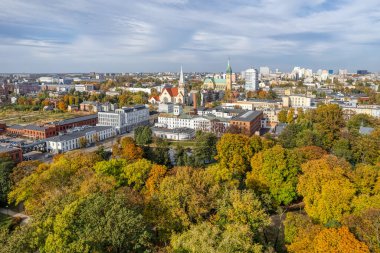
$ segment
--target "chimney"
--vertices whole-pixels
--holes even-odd
[[[192,93],[193,99],[193,107],[195,114],[197,111],[197,93]]]

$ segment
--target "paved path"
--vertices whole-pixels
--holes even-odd
[[[30,220],[30,216],[28,216],[22,213],[18,213],[11,210],[10,209],[0,208],[0,213],[10,216],[15,217],[21,217],[22,219],[21,225],[22,224],[27,224]]]

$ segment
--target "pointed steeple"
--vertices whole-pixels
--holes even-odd
[[[179,86],[184,86],[184,79],[182,66],[181,64],[180,77],[179,82]]]
[[[232,74],[232,69],[230,65],[230,58],[228,58],[228,63],[226,71],[226,74]]]

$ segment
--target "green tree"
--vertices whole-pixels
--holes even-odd
[[[128,200],[121,194],[112,194],[109,196],[102,194],[94,194],[86,198],[75,201],[64,208],[61,214],[57,215],[53,222],[53,230],[48,236],[44,248],[44,252],[132,252],[144,252],[149,246],[150,234],[148,230],[143,217],[137,210],[126,203]]]
[[[287,121],[287,117],[288,113],[287,110],[283,110],[285,109],[281,110],[278,114],[278,121],[282,123],[286,123]]]
[[[123,168],[122,178],[126,181],[127,185],[138,191],[142,189],[145,184],[145,183],[149,176],[149,173],[153,166],[151,162],[145,159],[142,159],[127,165]]]
[[[135,140],[138,145],[146,145],[151,143],[152,141],[152,131],[149,126],[138,126],[134,131]]]
[[[278,145],[270,149],[258,153],[252,157],[251,162],[252,172],[247,173],[246,186],[264,193],[269,193],[278,204],[289,204],[297,197],[297,193],[296,189],[298,180],[297,177],[300,170],[300,159],[296,153],[287,150]]]
[[[217,141],[217,137],[212,133],[200,132],[200,130],[197,134],[195,139],[196,145],[193,151],[194,166],[201,167],[205,166],[204,165],[213,161],[217,153],[216,146]]]
[[[11,182],[11,178],[12,170],[15,164],[9,157],[3,156],[5,157],[0,157],[0,204],[8,203],[7,202],[7,196],[11,189],[12,184]]]

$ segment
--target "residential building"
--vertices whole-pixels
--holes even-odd
[[[95,90],[95,85],[93,84],[75,84],[75,91],[82,92],[89,92]]]
[[[314,99],[313,98],[302,95],[291,95],[289,96],[283,96],[282,99],[283,103],[283,107],[296,107],[294,108],[301,107],[311,107],[314,101]]]
[[[248,91],[256,91],[260,88],[258,87],[259,81],[259,77],[257,69],[252,68],[245,70],[245,90]]]
[[[174,107],[173,103],[161,103],[160,105],[159,103],[158,112],[163,113],[172,113],[173,111],[173,107]]]
[[[263,112],[261,111],[247,111],[242,113],[238,116],[232,118],[230,122],[230,125],[236,127],[240,129],[242,133],[249,135],[255,134],[255,132],[259,131],[261,127],[263,116]]]
[[[110,126],[95,126],[89,127],[75,129],[65,134],[46,139],[46,145],[48,152],[55,153],[61,153],[80,148],[82,148],[81,145],[83,145],[81,139],[85,139],[86,147],[90,144],[110,138],[116,135],[116,132],[114,128]]]
[[[97,125],[100,126],[113,126],[116,130],[118,134],[133,130],[136,126],[149,124],[149,109],[144,106],[146,105],[137,105],[133,107],[124,107],[117,109],[113,112],[98,112],[98,117],[99,121]]]

